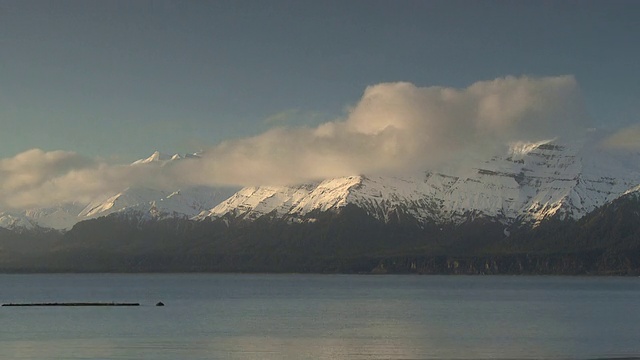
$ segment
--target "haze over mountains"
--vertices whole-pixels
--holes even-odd
[[[276,126],[255,136],[227,140],[205,148],[199,160],[159,161],[157,166],[132,166],[108,160],[109,154],[93,157],[80,153],[60,150],[48,151],[36,148],[0,160],[0,208],[24,209],[56,206],[61,202],[75,201],[87,203],[107,193],[115,194],[130,186],[169,190],[199,185],[222,186],[294,185],[326,179],[363,174],[369,175],[420,176],[425,172],[453,164],[470,167],[495,155],[503,156],[509,143],[520,141],[528,143],[551,139],[573,137],[592,125],[581,98],[579,86],[573,76],[563,76],[536,78],[508,76],[488,81],[480,81],[461,89],[437,86],[420,87],[406,82],[381,83],[367,87],[358,102],[347,109],[343,116],[312,126]]]
[[[348,204],[356,205],[378,220],[385,222],[411,219],[416,222],[459,223],[478,217],[492,218],[507,225],[517,220],[533,223],[552,217],[579,219],[597,207],[613,200],[640,183],[640,158],[637,153],[623,153],[594,148],[593,140],[584,140],[565,145],[558,141],[546,141],[528,144],[515,144],[504,156],[497,156],[453,173],[427,172],[420,177],[411,178],[356,176],[344,177],[293,187],[247,187],[207,213],[201,214],[197,219],[207,216],[216,217],[232,216],[238,218],[255,219],[268,214],[288,218],[294,221],[303,221],[307,215],[316,211],[336,211]]]
[[[195,186],[168,190],[139,187],[125,188],[116,193],[106,193],[86,203],[75,201],[62,202],[54,207],[29,209],[21,212],[3,212],[0,221],[3,227],[11,229],[28,229],[35,226],[69,230],[77,222],[116,213],[139,213],[150,219],[180,218],[198,220],[209,218],[227,218],[253,220],[267,215],[295,222],[310,221],[313,213],[339,210],[349,204],[361,208],[374,218],[383,222],[398,221],[411,221],[417,223],[458,224],[479,217],[491,218],[502,223],[507,227],[517,221],[534,224],[551,217],[578,219],[640,185],[640,155],[634,150],[610,149],[603,145],[601,135],[594,130],[581,139],[564,143],[560,140],[512,144],[502,155],[456,168],[451,173],[428,171],[413,177],[371,176],[364,174],[322,180],[294,186],[255,186],[243,188]],[[198,154],[168,156],[155,151],[150,157],[133,162],[130,167],[164,167],[183,160],[198,161]]]
[[[0,226],[11,229],[22,230],[28,230],[37,227],[53,228],[60,230],[68,230],[78,222],[111,214],[117,212],[136,212],[145,213],[150,219],[177,218],[190,218],[205,210],[210,209],[231,195],[236,190],[232,188],[216,188],[201,186],[195,186],[182,190],[178,188],[171,190],[143,187],[127,187],[116,193],[108,192],[96,197],[90,201],[83,203],[76,201],[64,201],[53,207],[35,208],[22,211],[0,211]],[[166,155],[156,151],[150,157],[133,162],[130,167],[160,167],[172,162],[184,159],[198,159],[198,154],[177,155]]]

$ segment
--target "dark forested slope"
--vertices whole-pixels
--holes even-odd
[[[205,271],[245,272],[431,273],[438,274],[640,274],[640,201],[637,196],[626,196],[604,206],[577,221],[550,219],[533,228],[524,224],[506,233],[502,223],[480,218],[455,226],[405,224],[400,220],[386,224],[373,218],[356,206],[347,206],[339,212],[314,213],[311,221],[293,222],[266,215],[254,221],[223,219],[199,221],[176,219],[146,221],[143,217],[114,215],[79,223],[62,236],[58,233],[27,235],[0,230],[2,270],[7,271]]]

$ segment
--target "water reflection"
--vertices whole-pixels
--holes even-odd
[[[92,300],[137,301],[152,305],[162,296],[165,307],[144,306],[133,309],[69,309],[0,309],[0,359],[357,359],[580,359],[633,356],[640,354],[640,313],[636,309],[640,294],[640,283],[637,279],[599,278],[545,278],[393,277],[270,275],[159,275],[101,276],[98,282],[89,275],[46,276],[32,275],[19,278],[0,276],[0,288],[7,289],[9,283],[15,285],[11,297],[23,299],[34,296],[44,300]]]

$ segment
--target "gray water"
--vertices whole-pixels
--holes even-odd
[[[596,359],[640,356],[640,278],[402,276],[161,274],[120,275],[116,274],[0,275],[0,302],[140,302],[141,307],[0,307],[0,359],[436,359]],[[154,307],[157,301],[164,301],[166,307]]]

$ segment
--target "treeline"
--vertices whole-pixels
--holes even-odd
[[[476,219],[457,226],[426,225],[422,227],[400,221],[385,224],[374,219],[355,206],[348,206],[339,213],[321,213],[311,214],[315,221],[296,222],[265,216],[253,222],[223,219],[196,222],[183,219],[172,219],[148,222],[141,216],[117,215],[81,222],[65,234],[49,234],[46,241],[37,237],[22,245],[39,246],[38,251],[27,252],[28,246],[16,247],[19,236],[8,243],[1,232],[0,271],[140,272],[280,272],[466,274],[607,274],[634,275],[640,273],[640,201],[631,197],[614,202],[577,221],[548,220],[533,229],[525,225],[513,227],[507,232],[502,224],[485,219]]]

